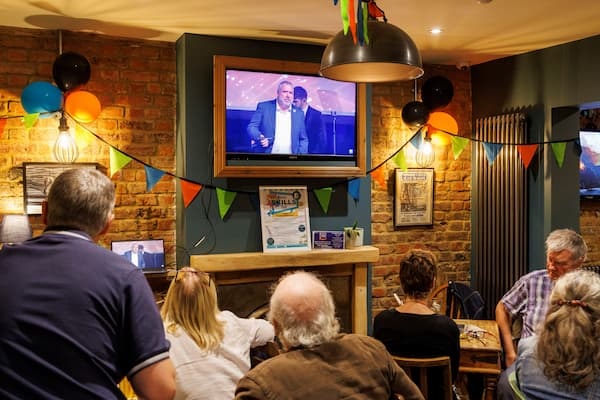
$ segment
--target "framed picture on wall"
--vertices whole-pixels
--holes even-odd
[[[431,168],[423,169],[411,169],[405,170],[399,169],[395,169],[394,226],[402,226],[433,225],[433,192],[434,186],[433,182],[434,170]]]
[[[94,163],[63,163],[27,162],[23,164],[23,174],[24,206],[26,214],[42,214],[42,204],[47,197],[51,185],[56,177],[64,171],[74,168],[83,168],[98,169],[105,173],[104,169],[100,164]]]

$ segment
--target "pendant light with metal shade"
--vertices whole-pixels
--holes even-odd
[[[333,80],[357,82],[379,82],[400,81],[416,79],[424,74],[420,53],[416,45],[409,35],[401,29],[385,21],[381,22],[371,16],[367,22],[368,42],[361,45],[354,42],[352,35],[340,31],[328,44],[322,56],[319,74]]]

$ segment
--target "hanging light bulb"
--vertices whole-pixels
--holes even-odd
[[[74,136],[71,134],[64,112],[62,112],[59,122],[59,133],[56,142],[55,142],[53,151],[56,161],[63,163],[72,163],[76,161],[79,154],[77,145]]]
[[[418,166],[422,168],[428,168],[432,166],[435,160],[435,153],[432,145],[431,136],[427,130],[427,132],[424,139],[419,149],[415,155],[415,160]]]

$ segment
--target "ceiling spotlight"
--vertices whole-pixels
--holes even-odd
[[[438,27],[431,28],[429,32],[434,35],[437,35],[442,33],[442,29]]]

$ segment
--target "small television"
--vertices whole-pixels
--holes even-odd
[[[581,148],[581,152],[579,168],[580,197],[585,198],[593,198],[600,199],[600,131],[582,130],[579,134]]]
[[[318,76],[319,64],[302,62],[262,59],[215,55],[214,60],[214,177],[343,177],[364,176],[366,172],[366,86],[362,83],[336,81]],[[269,152],[259,148],[248,132],[248,126],[256,111],[259,103],[274,100],[277,96],[278,84],[283,81],[289,81],[295,89],[298,85],[306,90],[308,105],[320,112],[323,126],[323,145],[317,150],[308,150],[300,152]],[[294,107],[291,112],[303,112]]]
[[[111,250],[125,258],[145,273],[166,273],[165,261],[164,244],[163,239],[143,239],[141,240],[123,240],[111,242]]]

